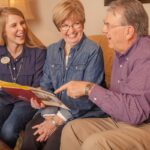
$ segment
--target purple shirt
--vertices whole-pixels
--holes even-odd
[[[145,121],[146,121],[150,122],[150,67],[150,36],[145,36],[147,37],[142,37],[137,40],[127,51],[125,54],[121,55],[116,52],[116,53],[113,64],[111,80],[111,86],[109,90],[101,87],[97,85],[93,88],[89,97],[96,104],[104,111],[110,115],[114,119],[119,121],[123,121],[132,124],[140,124]]]

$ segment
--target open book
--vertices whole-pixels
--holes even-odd
[[[35,88],[28,86],[24,86],[14,83],[2,81],[0,79],[0,89],[6,93],[12,96],[22,100],[29,101],[30,101],[31,98],[36,98],[39,102],[42,101],[45,105],[54,106],[60,107],[66,109],[70,109],[62,103],[54,94],[43,90],[39,88]]]

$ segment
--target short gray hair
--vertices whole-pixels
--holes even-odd
[[[143,36],[148,35],[148,27],[149,25],[148,20],[148,16],[142,4],[139,0],[118,0],[111,2],[109,6],[108,11],[113,11],[114,14],[117,10],[122,10],[123,14],[122,14],[123,16],[122,25],[129,25],[133,26],[138,36]]]

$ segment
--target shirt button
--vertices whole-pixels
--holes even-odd
[[[116,81],[119,83],[120,83],[120,80]]]
[[[120,65],[120,68],[124,67],[122,66],[124,65]]]
[[[128,57],[127,56],[126,61],[128,61]]]
[[[52,68],[54,68],[54,65],[51,65]]]
[[[66,67],[66,70],[68,70],[68,67]]]
[[[15,70],[15,67],[13,67],[13,70]]]
[[[98,98],[94,97],[94,101],[97,101],[97,99]]]
[[[75,67],[77,71],[78,67],[78,66]]]

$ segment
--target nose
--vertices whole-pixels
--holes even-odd
[[[18,28],[19,30],[23,30],[23,25],[19,24],[18,23]]]
[[[106,35],[108,33],[108,29],[106,25],[104,25],[103,24],[102,33]]]
[[[74,31],[74,27],[72,26],[73,25],[69,26],[68,32],[73,32]]]

